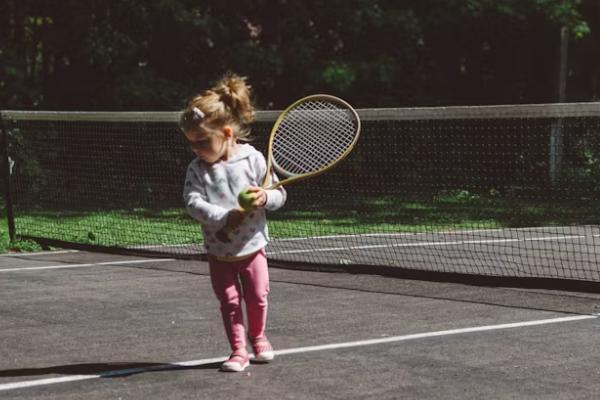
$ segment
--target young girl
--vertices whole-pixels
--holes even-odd
[[[249,356],[246,347],[246,335],[243,319],[241,299],[245,300],[248,323],[248,336],[257,362],[270,362],[274,357],[273,349],[265,334],[267,315],[267,296],[269,292],[269,281],[265,249],[268,239],[265,210],[275,210],[281,207],[286,199],[286,193],[282,188],[275,190],[264,190],[260,187],[267,173],[265,160],[262,154],[249,144],[239,143],[248,139],[249,132],[245,125],[253,121],[253,108],[250,101],[250,89],[244,78],[234,75],[227,75],[213,88],[192,99],[182,113],[180,125],[196,157],[189,165],[185,181],[184,198],[188,213],[201,223],[208,258],[212,286],[219,301],[225,329],[232,351],[230,358],[221,365],[223,371],[243,371],[249,364]],[[239,207],[237,197],[242,190],[251,191],[253,199],[253,209],[245,214]],[[232,230],[227,241],[217,234],[225,226]],[[276,183],[277,177],[269,171],[271,181]]]

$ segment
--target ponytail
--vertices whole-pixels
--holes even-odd
[[[212,90],[219,95],[219,99],[224,103],[234,117],[241,123],[251,123],[254,119],[254,110],[250,100],[251,94],[251,87],[246,82],[246,78],[233,74],[228,74],[219,81]]]
[[[251,86],[246,83],[246,78],[228,72],[213,88],[193,98],[182,112],[180,123],[181,129],[185,131],[196,129],[201,125],[212,126],[235,125],[237,139],[248,140],[249,130],[246,126],[254,121],[254,108],[251,101]]]

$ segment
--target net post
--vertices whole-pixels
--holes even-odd
[[[562,166],[563,146],[563,122],[561,118],[552,122],[550,136],[550,158],[549,162],[550,168],[550,181],[552,189],[556,189],[560,183],[561,170]],[[558,61],[557,99],[560,104],[566,102],[566,80],[567,76],[568,46],[569,36],[567,27],[563,26],[560,31],[560,41]]]
[[[551,189],[557,189],[560,183],[563,151],[563,121],[561,118],[551,123],[550,141],[549,148],[550,158],[549,156],[550,179]]]
[[[2,113],[0,113],[0,128],[2,139],[1,137],[2,155],[2,165],[4,181],[4,185],[5,203],[7,222],[10,241],[15,241],[16,237],[15,223],[11,187],[12,165],[12,161],[9,155],[8,146],[8,134],[5,123],[4,118]]]

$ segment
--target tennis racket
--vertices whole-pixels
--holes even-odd
[[[322,174],[336,165],[348,156],[356,144],[360,133],[361,123],[358,115],[351,105],[339,98],[328,95],[312,95],[296,101],[281,113],[275,122],[269,137],[266,175],[261,186],[266,190],[270,190]],[[218,239],[224,242],[230,241],[229,236],[232,230],[229,226],[224,226],[216,235]],[[270,183],[271,167],[276,171],[281,180],[275,183]]]

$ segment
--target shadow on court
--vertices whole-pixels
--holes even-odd
[[[43,368],[8,370],[4,370],[0,371],[0,377],[23,377],[41,375],[50,375],[54,374],[65,375],[74,375],[103,374],[103,378],[125,377],[140,373],[148,372],[148,370],[156,371],[159,370],[167,371],[187,369],[218,369],[221,364],[217,362],[200,366],[188,367],[168,364],[154,363],[126,363],[121,363],[83,364],[78,364],[55,366]]]

